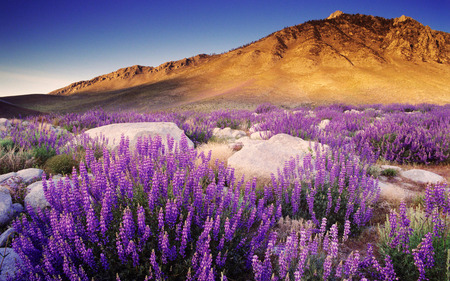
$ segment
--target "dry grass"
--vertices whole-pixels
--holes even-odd
[[[8,151],[0,151],[0,174],[3,174],[11,172],[15,172],[19,170],[33,167],[35,164],[35,160],[29,152],[25,151],[21,147],[17,152],[13,149]]]
[[[203,144],[197,148],[198,153],[199,153],[203,152],[206,156],[211,150],[211,156],[210,167],[214,169],[216,161],[217,159],[219,163],[221,162],[225,162],[223,163],[227,164],[228,158],[233,154],[233,150],[227,146],[229,145],[225,143],[208,142],[210,143]],[[197,159],[197,164],[200,164],[201,159]]]

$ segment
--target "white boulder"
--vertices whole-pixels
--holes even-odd
[[[283,169],[285,162],[298,155],[301,159],[307,155],[312,153],[310,147],[310,142],[285,134],[277,134],[266,141],[248,140],[245,137],[243,143],[243,148],[232,155],[228,160],[229,167],[234,168],[239,176],[240,175],[244,174],[247,180],[254,177],[261,178],[270,178],[271,174],[277,174],[278,169]]]
[[[401,171],[400,175],[405,178],[418,183],[423,184],[429,183],[434,184],[441,182],[445,182],[447,180],[441,176],[432,172],[426,171],[427,170],[415,169],[411,169],[413,170]]]
[[[163,144],[167,146],[167,136],[173,138],[175,142],[180,142],[183,135],[185,136],[184,131],[179,128],[175,123],[169,122],[141,122],[139,123],[122,123],[112,124],[91,129],[85,132],[90,137],[94,139],[98,137],[99,139],[104,138],[108,139],[108,146],[113,149],[117,149],[121,141],[121,137],[123,134],[125,138],[129,138],[130,144],[130,148],[132,148],[136,145],[138,138],[160,136]],[[194,146],[193,142],[186,137],[189,147],[193,148]]]
[[[29,169],[24,169],[17,172],[17,176],[21,177],[24,183],[27,184],[31,183],[31,182],[36,180],[40,180],[44,171],[42,169],[32,168],[27,168]]]
[[[17,173],[15,172],[11,172],[6,174],[0,175],[0,183],[2,183],[6,181],[12,177],[17,176]]]

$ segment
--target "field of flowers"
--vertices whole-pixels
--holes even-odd
[[[359,107],[336,105],[286,110],[264,103],[254,111],[221,111],[209,113],[187,112],[165,112],[145,114],[129,112],[106,112],[99,109],[80,114],[48,115],[15,121],[12,126],[0,132],[0,174],[30,167],[44,168],[44,193],[51,207],[42,210],[29,208],[11,223],[17,234],[10,244],[21,259],[14,280],[450,280],[450,199],[448,183],[428,185],[414,201],[390,206],[381,225],[373,221],[381,203],[377,177],[372,168],[378,162],[400,165],[436,165],[450,167],[450,105],[375,105]],[[271,182],[261,185],[256,178],[238,178],[225,162],[210,166],[211,156],[188,147],[185,137],[179,144],[170,139],[167,147],[163,145],[161,137],[141,138],[133,149],[123,137],[117,151],[110,151],[100,142],[80,136],[89,129],[117,122],[175,122],[197,146],[213,140],[213,129],[229,127],[247,131],[252,128],[277,134],[283,133],[328,145],[328,150],[311,147],[315,154],[302,160],[292,158],[279,173],[271,176]],[[365,241],[363,247],[351,248],[370,229],[377,231],[373,241]],[[49,179],[50,174],[62,173],[69,175],[57,183]],[[328,126],[321,126],[322,120],[329,120]],[[76,135],[79,141],[71,142]]]

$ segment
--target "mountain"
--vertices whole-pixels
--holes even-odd
[[[450,102],[450,33],[433,30],[409,17],[403,16],[393,19],[357,14],[347,14],[337,10],[326,19],[310,21],[275,32],[257,41],[222,54],[212,55],[203,54],[177,61],[168,62],[156,67],[135,65],[86,81],[81,81],[51,92],[50,95],[83,97],[90,101],[89,105],[100,105],[107,108],[121,107],[126,108],[135,107],[139,109],[168,108],[175,106],[245,103],[249,104],[267,102],[289,105],[309,103],[389,103],[396,102],[419,103],[424,102],[442,104]]]

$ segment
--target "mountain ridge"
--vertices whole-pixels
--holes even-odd
[[[450,34],[434,30],[409,17],[403,16],[392,19],[387,19],[370,15],[348,14],[337,10],[326,19],[309,21],[277,31],[251,43],[218,55],[210,55],[202,54],[176,61],[167,62],[155,67],[137,65],[123,68],[108,74],[98,76],[90,80],[76,82],[50,93],[52,95],[70,95],[99,93],[114,94],[132,88],[142,89],[143,93],[166,81],[183,81],[173,90],[186,104],[191,99],[197,101],[211,97],[253,99],[248,95],[261,96],[261,101],[284,100],[291,100],[310,102],[394,102],[411,101],[415,102],[450,103],[450,85],[445,81],[450,81]],[[382,94],[390,98],[382,98]]]

